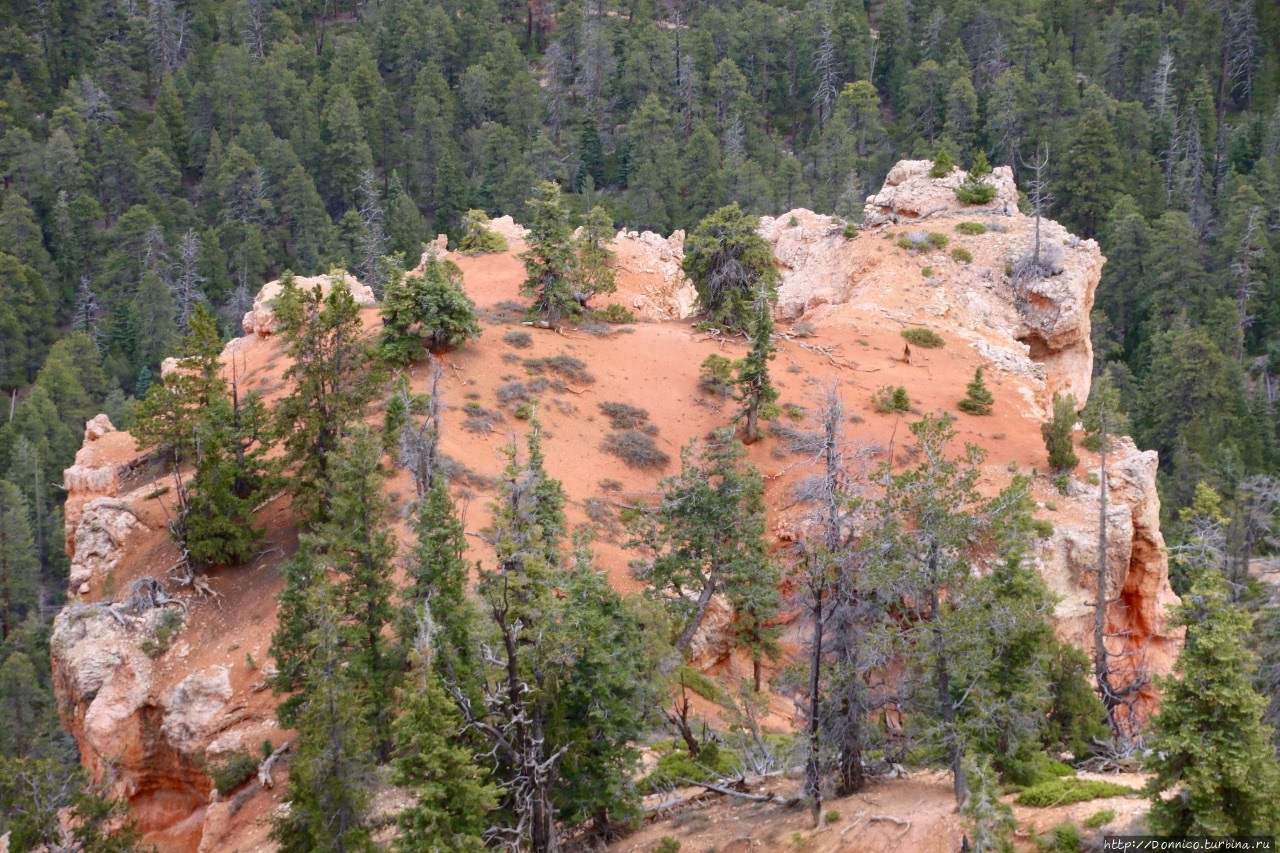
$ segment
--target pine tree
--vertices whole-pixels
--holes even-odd
[[[309,292],[299,292],[291,275],[282,276],[282,291],[276,302],[286,354],[293,360],[283,377],[293,382],[293,391],[276,406],[276,433],[283,441],[286,463],[297,465],[293,476],[297,505],[305,515],[323,519],[333,494],[329,477],[330,459],[351,424],[364,415],[365,408],[381,384],[381,376],[371,358],[369,342],[365,338],[357,304],[339,275],[332,275],[329,293],[325,296],[319,286]]]
[[[37,603],[39,572],[39,563],[30,527],[27,503],[18,487],[7,480],[0,480],[0,642],[7,641],[25,616],[35,610]]]
[[[506,239],[501,235],[488,227],[489,218],[483,210],[467,210],[463,220],[464,233],[458,244],[459,251],[472,255],[506,251],[508,247]]]
[[[388,280],[380,310],[383,323],[380,350],[381,355],[390,362],[402,365],[421,358],[426,350],[433,351],[462,345],[466,340],[479,337],[481,332],[474,303],[462,289],[462,272],[452,261],[440,259],[433,248],[426,253],[421,275],[406,275],[402,272],[394,272]]]
[[[1055,194],[1063,223],[1079,230],[1084,237],[1093,237],[1103,225],[1105,216],[1114,204],[1117,178],[1123,173],[1123,166],[1113,132],[1105,116],[1099,110],[1090,110],[1077,121],[1074,135],[1066,149],[1059,173],[1060,177]]]
[[[684,623],[675,648],[684,653],[698,630],[713,595],[723,593],[738,610],[753,589],[777,584],[777,571],[767,553],[763,479],[757,469],[745,460],[745,448],[726,431],[718,431],[699,451],[695,443],[683,448],[681,473],[661,482],[663,493],[656,508],[640,514],[632,526],[633,542],[651,551],[649,578],[651,593],[663,597]],[[761,609],[754,618],[766,622],[773,614]]]
[[[711,324],[735,331],[750,330],[754,316],[752,306],[762,289],[768,299],[774,296],[779,276],[774,266],[771,246],[756,231],[757,219],[744,213],[736,203],[722,208],[701,221],[686,241],[682,270],[691,278],[698,293],[699,301]]]
[[[770,420],[777,416],[776,402],[780,394],[771,381],[768,364],[775,357],[776,349],[772,339],[774,328],[770,305],[762,287],[754,307],[755,317],[751,330],[751,349],[747,355],[738,365],[738,373],[735,383],[737,390],[736,400],[744,407],[734,419],[744,421],[744,442],[751,445],[759,436],[758,419]]]
[[[991,415],[994,400],[994,396],[984,382],[983,367],[978,367],[975,372],[974,379],[966,386],[967,396],[958,403],[958,408],[963,412],[974,415]]]
[[[367,782],[372,761],[369,733],[362,711],[367,697],[345,663],[344,628],[335,589],[322,579],[306,594],[313,623],[306,635],[308,651],[296,724],[299,735],[297,754],[290,770],[290,786],[286,799],[288,812],[276,818],[272,836],[284,853],[311,853],[315,851],[350,853],[375,850],[367,820],[369,799]]]
[[[398,634],[406,644],[417,637],[419,615],[424,607],[429,608],[434,629],[431,667],[448,677],[451,683],[468,692],[473,689],[479,674],[476,650],[477,613],[467,594],[469,567],[465,557],[465,530],[449,492],[447,478],[437,475],[428,492],[417,502],[413,525],[415,543],[405,566],[409,582],[402,594],[403,602],[397,624]]]
[[[388,239],[388,251],[392,256],[397,254],[406,259],[406,266],[415,266],[423,251],[423,244],[427,238],[427,224],[414,201],[404,190],[397,175],[393,174],[390,180],[390,190],[385,217],[385,228]]]
[[[609,265],[614,253],[606,247],[613,237],[613,219],[602,205],[597,204],[588,212],[579,241],[577,272],[575,284],[578,295],[584,305],[595,295],[612,293],[616,291],[615,275]]]
[[[107,781],[97,783],[89,781],[79,768],[68,768],[65,762],[53,758],[9,759],[0,757],[0,811],[8,818],[7,835],[12,850],[83,851],[87,853],[132,853],[137,850],[141,835],[129,813],[128,803],[111,795]]]
[[[35,752],[37,745],[35,736],[41,730],[41,716],[48,712],[31,658],[25,652],[13,651],[4,660],[0,668],[0,756],[23,758],[30,757]]]
[[[1231,603],[1225,581],[1213,570],[1202,566],[1178,613],[1177,622],[1187,626],[1187,641],[1176,666],[1180,677],[1162,680],[1163,697],[1160,709],[1151,722],[1147,742],[1150,752],[1146,766],[1154,775],[1149,788],[1153,800],[1148,822],[1154,832],[1165,836],[1274,835],[1280,831],[1280,770],[1271,741],[1272,731],[1261,721],[1266,701],[1255,692],[1249,680],[1257,663],[1247,644],[1250,627],[1249,615]]]
[[[1053,419],[1041,425],[1041,431],[1048,453],[1048,465],[1055,471],[1065,472],[1074,469],[1079,463],[1079,457],[1075,454],[1072,430],[1077,419],[1075,399],[1069,395],[1063,396],[1055,392],[1053,399]]]
[[[1102,448],[1102,438],[1105,433],[1110,439],[1132,433],[1132,426],[1123,406],[1119,389],[1115,380],[1115,367],[1109,366],[1093,380],[1088,401],[1079,416],[1085,432],[1085,437],[1081,444],[1088,449],[1097,452]]]
[[[132,432],[141,447],[167,448],[176,462],[186,461],[196,453],[197,429],[206,412],[226,400],[228,394],[226,381],[222,377],[220,359],[222,344],[212,317],[202,305],[192,315],[191,330],[182,342],[178,369],[167,375],[162,383],[153,383],[144,399],[137,408]]]
[[[315,527],[316,541],[321,547],[326,568],[337,573],[335,604],[338,616],[347,627],[342,640],[350,678],[358,682],[364,699],[363,707],[375,754],[385,760],[390,748],[390,715],[397,672],[396,659],[384,630],[392,620],[393,572],[397,546],[387,520],[388,503],[383,491],[386,472],[380,467],[381,444],[371,429],[362,425],[350,429],[332,460],[331,474],[333,487],[326,518]]]
[[[400,832],[395,849],[411,853],[422,851],[456,851],[460,853],[484,853],[484,834],[490,823],[487,815],[497,804],[501,791],[486,780],[488,774],[475,763],[468,748],[458,740],[462,725],[456,707],[432,667],[432,647],[436,645],[430,637],[422,635],[411,657],[411,664],[399,715],[394,724],[396,758],[393,763],[392,782],[415,795],[415,803],[396,816]]]
[[[576,317],[581,307],[574,294],[578,263],[574,250],[568,211],[563,203],[559,186],[552,182],[542,182],[536,189],[536,196],[528,202],[531,210],[530,232],[527,238],[528,250],[520,255],[526,269],[526,278],[521,287],[522,294],[535,300],[535,309],[543,314],[550,328],[559,328],[562,319]]]

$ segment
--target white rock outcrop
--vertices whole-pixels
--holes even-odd
[[[252,308],[244,316],[241,324],[246,335],[269,336],[274,333],[278,324],[273,308],[274,301],[281,294],[282,286],[278,279],[264,285],[255,298]],[[326,297],[336,282],[340,283],[350,291],[356,303],[362,306],[376,305],[377,301],[371,288],[361,282],[349,273],[345,272],[340,275],[332,274],[327,276],[295,277],[296,286],[301,290],[311,291],[318,286]]]

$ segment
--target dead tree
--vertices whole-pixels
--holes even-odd
[[[419,423],[415,423],[412,417],[413,401],[407,389],[401,389],[402,401],[406,412],[410,415],[403,426],[399,439],[399,464],[410,471],[414,482],[416,495],[420,499],[431,489],[441,466],[441,455],[439,449],[441,412],[440,389],[442,370],[438,360],[433,360],[431,388],[424,419]]]

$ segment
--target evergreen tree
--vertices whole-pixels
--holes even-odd
[[[737,204],[732,204],[703,219],[686,240],[682,270],[691,278],[698,293],[700,304],[711,324],[736,331],[751,329],[753,317],[752,304],[762,289],[768,298],[773,298],[779,277],[774,266],[771,247],[756,231],[758,220],[742,212]]]
[[[745,460],[745,449],[727,431],[718,431],[699,451],[695,443],[682,450],[682,471],[661,483],[663,493],[656,508],[640,513],[632,527],[634,543],[650,550],[648,577],[651,592],[664,598],[684,623],[675,647],[683,653],[689,646],[715,593],[724,594],[738,611],[754,590],[777,584],[777,570],[767,553],[763,479],[757,469]],[[756,621],[767,621],[773,614],[762,609],[753,615]]]
[[[994,396],[985,384],[982,367],[978,367],[975,372],[974,378],[966,387],[967,395],[958,404],[958,408],[963,412],[974,415],[991,415],[994,400]]]
[[[1113,132],[1105,117],[1099,111],[1090,110],[1077,121],[1074,134],[1064,153],[1055,194],[1064,224],[1079,229],[1084,237],[1094,237],[1104,223],[1104,218],[1114,204],[1117,178],[1121,175],[1123,166]]]
[[[1048,453],[1048,463],[1051,469],[1061,472],[1066,472],[1075,468],[1079,463],[1079,457],[1075,454],[1072,431],[1077,418],[1074,398],[1069,395],[1063,396],[1055,392],[1053,399],[1053,419],[1041,425],[1041,431]]]
[[[1256,662],[1246,643],[1250,628],[1248,615],[1231,603],[1224,580],[1214,571],[1201,567],[1178,613],[1178,622],[1187,626],[1187,643],[1178,660],[1179,678],[1163,680],[1161,709],[1151,721],[1149,737],[1152,805],[1148,820],[1155,833],[1168,836],[1273,835],[1280,831],[1280,770],[1271,741],[1272,730],[1261,721],[1266,701],[1253,690],[1250,680]]]
[[[552,182],[543,182],[537,188],[536,195],[529,203],[531,210],[530,232],[526,240],[529,249],[520,256],[525,266],[526,278],[521,287],[522,294],[535,300],[534,308],[542,314],[550,327],[559,328],[562,319],[576,317],[581,307],[574,294],[578,263],[574,250],[568,211],[563,203],[559,186]]]
[[[421,275],[408,275],[395,271],[388,280],[380,310],[383,322],[380,351],[384,358],[396,364],[406,364],[422,357],[425,351],[461,346],[468,339],[479,337],[481,332],[474,303],[463,290],[461,270],[452,261],[440,259],[432,248],[426,254]]]
[[[293,476],[297,505],[306,515],[323,520],[333,496],[329,461],[351,424],[361,417],[382,382],[370,355],[371,348],[364,336],[357,303],[339,275],[332,275],[327,296],[319,286],[309,292],[299,291],[292,276],[286,273],[276,307],[286,352],[292,361],[283,378],[293,383],[293,391],[276,405],[276,431],[285,446],[284,462],[297,465]]]
[[[505,238],[488,227],[488,215],[482,210],[468,210],[463,218],[464,233],[458,245],[458,250],[466,254],[480,254],[506,251],[508,245]]]
[[[289,810],[276,818],[271,836],[285,853],[324,851],[347,853],[375,850],[368,823],[368,780],[371,761],[369,734],[362,711],[367,697],[346,665],[344,631],[335,589],[322,579],[306,593],[312,624],[306,635],[308,654],[296,723],[299,741],[296,757],[290,769],[290,786],[286,798]]]
[[[19,488],[7,480],[0,480],[0,643],[6,641],[25,617],[36,609],[39,577],[39,562],[30,526],[27,504]]]
[[[615,275],[609,265],[613,258],[613,252],[606,247],[613,237],[613,219],[602,205],[596,204],[587,215],[579,241],[578,259],[575,283],[577,294],[584,306],[594,295],[612,293],[616,291]]]
[[[108,783],[92,783],[79,768],[68,768],[63,762],[50,758],[28,759],[0,757],[0,814],[6,818],[8,839],[12,850],[62,850],[89,853],[131,853],[137,849],[142,835],[129,815],[127,802],[110,795]]]
[[[744,441],[748,444],[753,443],[759,436],[757,425],[759,419],[769,420],[776,417],[779,392],[772,384],[767,363],[775,357],[776,351],[772,338],[774,327],[769,303],[762,287],[755,306],[755,317],[751,331],[752,347],[747,356],[739,363],[736,384],[738,390],[736,400],[744,407],[734,419],[745,421]]]
[[[412,667],[409,673],[399,715],[394,724],[396,757],[393,763],[392,783],[413,792],[416,802],[396,817],[401,832],[395,847],[408,853],[423,851],[457,851],[461,853],[480,853],[487,849],[483,836],[489,824],[488,814],[497,804],[500,791],[486,780],[488,774],[475,763],[468,748],[460,741],[461,720],[456,708],[431,665],[433,641],[424,635],[412,655]]]

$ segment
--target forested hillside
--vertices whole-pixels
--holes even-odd
[[[348,268],[380,296],[441,232],[456,246],[472,208],[530,223],[559,203],[573,227],[600,209],[623,229],[688,230],[730,202],[757,216],[804,207],[858,224],[864,201],[899,158],[947,156],[965,168],[981,156],[1012,169],[1046,214],[1101,244],[1107,259],[1093,320],[1096,373],[1106,373],[1140,447],[1159,451],[1167,535],[1173,543],[1202,542],[1204,524],[1217,525],[1224,563],[1240,567],[1267,551],[1280,500],[1277,400],[1280,395],[1280,6],[1268,0],[803,0],[769,2],[486,0],[278,0],[5,0],[0,18],[0,351],[0,581],[0,757],[75,758],[50,706],[47,631],[66,589],[59,473],[73,461],[87,419],[103,410],[123,429],[185,335],[231,338],[261,285],[289,270],[301,276]],[[559,198],[538,197],[542,181],[558,182]]]

